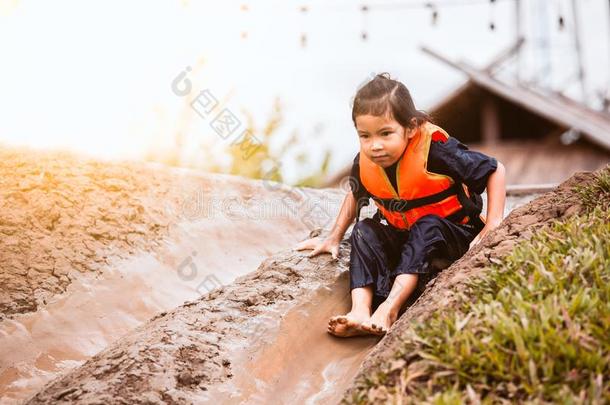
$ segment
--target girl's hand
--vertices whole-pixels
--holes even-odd
[[[502,163],[498,161],[498,167],[487,180],[487,220],[485,221],[485,225],[481,231],[470,243],[469,249],[471,249],[475,246],[492,230],[498,227],[502,221],[504,214],[504,204],[506,200],[506,181],[505,179],[506,169]]]
[[[497,164],[497,168],[494,173],[491,174],[487,182],[487,192],[488,200],[486,222],[484,227],[478,235],[473,240],[470,244],[469,250],[476,245],[492,230],[498,226],[502,222],[506,196],[505,177],[506,170],[503,164],[498,161]]]
[[[334,239],[330,238],[323,240],[319,237],[314,237],[301,242],[295,246],[295,250],[313,249],[313,251],[309,253],[308,257],[312,257],[317,255],[321,253],[331,253],[333,259],[336,259],[338,257],[339,249],[339,244],[340,242]]]
[[[494,221],[496,222],[492,222],[486,223],[486,224],[479,234],[474,238],[470,244],[469,249],[471,249],[479,243],[488,233],[494,229],[499,225],[501,221]]]

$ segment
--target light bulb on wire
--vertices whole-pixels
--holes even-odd
[[[431,11],[431,24],[432,26],[436,26],[438,21],[438,16],[439,14],[436,5],[431,2],[429,2],[425,4],[425,8],[429,8]]]
[[[307,44],[307,35],[304,28],[302,26],[302,32],[300,36],[300,44],[302,48],[306,48]],[[300,13],[304,16],[305,16],[309,10],[308,6],[304,5],[303,5],[299,7],[299,9]]]
[[[362,41],[366,41],[368,38],[368,33],[366,28],[367,24],[367,16],[369,9],[370,8],[366,5],[362,5],[361,7],[362,15],[362,26],[361,37]]]

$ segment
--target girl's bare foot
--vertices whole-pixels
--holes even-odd
[[[368,320],[362,323],[360,327],[362,330],[375,335],[382,335],[386,334],[390,327],[396,320],[398,316],[398,312],[393,309],[390,304],[383,302]]]
[[[327,331],[332,334],[339,337],[347,337],[365,335],[368,333],[361,329],[361,326],[364,321],[368,320],[369,316],[365,314],[360,314],[349,312],[348,314],[335,316],[330,318]]]

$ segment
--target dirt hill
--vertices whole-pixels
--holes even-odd
[[[0,252],[2,259],[0,301],[0,403],[14,403],[36,392],[48,381],[75,368],[120,337],[160,312],[170,310],[219,286],[231,283],[238,276],[254,270],[265,258],[296,243],[316,227],[323,226],[336,214],[343,193],[339,190],[297,189],[277,183],[142,163],[101,161],[79,157],[66,153],[0,148],[2,211],[0,215]]]
[[[394,352],[402,333],[414,319],[424,319],[435,310],[451,306],[462,283],[477,276],[491,263],[510,252],[517,242],[529,238],[535,230],[558,218],[565,218],[581,212],[582,207],[572,187],[590,180],[593,175],[581,173],[575,176],[555,190],[514,211],[497,230],[484,239],[481,244],[433,280],[425,292],[392,328],[389,334],[368,353],[375,343],[375,338],[338,340],[325,334],[323,325],[328,316],[345,310],[349,301],[346,274],[350,246],[344,239],[340,259],[336,262],[325,256],[309,260],[301,253],[285,251],[267,260],[254,272],[210,294],[157,317],[95,356],[78,369],[51,383],[31,399],[30,403],[71,402],[88,403],[113,401],[138,402],[190,403],[205,400],[259,401],[274,400],[294,400],[336,401],[341,398],[342,387],[348,387],[352,376],[357,375],[356,381],[363,379]]]

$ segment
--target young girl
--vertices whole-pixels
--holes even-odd
[[[347,314],[331,317],[327,332],[343,337],[367,334],[383,335],[397,319],[403,306],[416,289],[435,276],[439,269],[434,266],[440,259],[447,265],[463,255],[502,220],[505,196],[505,167],[494,158],[470,150],[433,123],[428,115],[416,109],[408,89],[401,83],[390,78],[388,74],[380,74],[359,90],[355,97],[352,116],[360,141],[360,151],[354,159],[350,178],[351,190],[346,196],[335,224],[328,237],[308,239],[296,246],[296,250],[313,249],[309,257],[326,252],[337,258],[340,241],[353,220],[358,219],[351,232],[350,281],[352,308]],[[373,218],[358,220],[360,208],[369,203],[371,197],[379,208]],[[481,218],[482,202],[480,195],[486,187],[488,196],[486,221]]]

